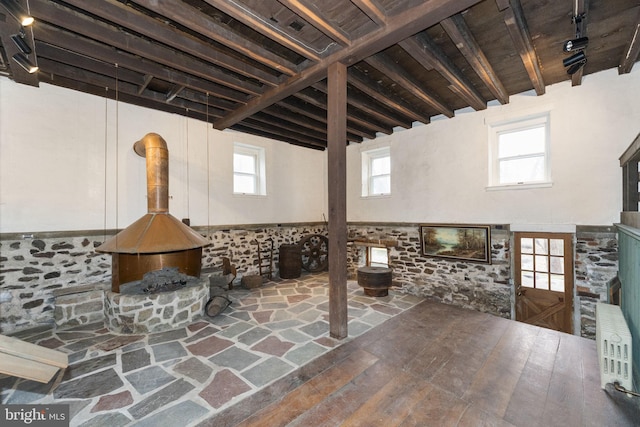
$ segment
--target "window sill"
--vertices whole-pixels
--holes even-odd
[[[265,194],[261,194],[243,193],[233,193],[233,196],[236,197],[258,198],[265,198],[268,196]]]
[[[497,185],[487,186],[486,189],[488,191],[515,190],[528,189],[545,188],[549,188],[553,185],[552,181],[542,181],[544,182],[527,183],[517,184]]]
[[[391,196],[390,192],[385,194],[381,194],[367,195],[362,195],[361,198],[364,199],[375,199],[390,198]]]

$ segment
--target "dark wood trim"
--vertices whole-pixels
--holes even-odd
[[[328,219],[329,241],[329,306],[330,336],[337,339],[342,339],[348,336],[347,324],[348,322],[346,285],[347,281],[347,233],[346,210],[346,117],[347,95],[347,73],[345,64],[337,62],[328,66],[328,125],[327,129],[328,139],[328,204],[329,208]]]
[[[520,1],[521,0],[509,0],[510,7],[504,10],[504,21],[526,69],[537,95],[543,95],[545,92],[545,86],[537,55],[534,48]]]
[[[460,12],[480,2],[480,0],[459,0],[455,2],[444,0],[431,0],[410,8],[387,20],[385,26],[356,40],[348,47],[335,52],[319,62],[306,68],[296,75],[288,79],[279,87],[266,90],[263,94],[254,98],[235,111],[214,122],[214,128],[222,130],[252,114],[301,90],[325,78],[327,67],[336,62],[341,62],[347,65],[352,65],[398,42],[403,39],[427,28],[452,15]],[[223,3],[219,0],[214,3]]]
[[[457,14],[442,21],[441,24],[456,46],[491,92],[501,104],[507,104],[509,101],[509,96],[507,91],[480,47],[478,43],[468,27],[465,20],[461,14]]]
[[[631,72],[632,69],[640,54],[640,9],[639,7],[634,32],[623,52],[618,69],[619,74],[625,74]]]
[[[398,44],[417,61],[422,64],[439,72],[456,89],[453,91],[466,101],[470,106],[476,110],[481,110],[486,109],[486,102],[462,72],[444,52],[424,32],[402,41]]]

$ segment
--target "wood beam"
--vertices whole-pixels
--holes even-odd
[[[247,95],[198,77],[169,68],[163,67],[158,64],[98,42],[61,30],[44,22],[39,22],[36,31],[36,45],[39,46],[39,41],[77,52],[82,55],[113,65],[118,64],[122,67],[178,84],[222,98],[238,103],[243,103],[247,101]]]
[[[430,66],[441,74],[455,88],[454,92],[467,102],[470,106],[476,110],[481,110],[486,109],[486,102],[468,79],[442,50],[423,32],[400,42],[399,45],[417,61],[422,64]]]
[[[349,35],[338,26],[322,15],[315,5],[304,0],[277,0],[282,4],[303,18],[316,28],[335,41],[344,46],[350,45],[351,41]]]
[[[447,0],[427,0],[388,19],[386,25],[354,41],[349,47],[341,49],[284,81],[280,87],[268,89],[261,95],[253,99],[225,117],[214,122],[214,127],[221,130],[229,127],[256,112],[305,88],[325,78],[328,66],[336,62],[341,62],[347,65],[351,65],[389,47],[410,36],[431,26],[452,15],[467,9],[482,0],[458,0],[454,2]]]
[[[373,133],[377,132],[381,132],[389,135],[392,131],[391,127],[386,127],[376,122],[371,118],[364,117],[360,112],[353,108],[350,109],[347,105],[347,126],[352,125],[360,126],[363,128],[368,130]],[[320,108],[325,110],[327,109],[326,98],[323,96],[321,100],[316,96],[311,95],[303,91],[301,91],[294,95],[294,96]],[[320,95],[326,95],[322,92]],[[317,91],[315,95],[318,95]]]
[[[318,61],[322,58],[316,52],[304,46],[299,42],[294,40],[290,37],[286,36],[284,31],[275,29],[272,25],[267,23],[266,19],[261,18],[249,13],[241,6],[234,2],[230,2],[225,0],[203,0],[209,4],[256,31],[297,53],[304,57],[314,61]]]
[[[294,75],[296,71],[296,65],[285,59],[271,52],[259,45],[237,35],[223,26],[218,24],[208,16],[182,2],[177,2],[173,0],[136,0],[136,3],[141,5],[150,10],[168,18],[178,23],[201,33],[207,37],[244,55],[248,58],[265,65],[286,75]]]
[[[263,88],[253,83],[236,78],[216,67],[209,65],[190,56],[177,51],[146,40],[116,28],[96,19],[92,19],[73,10],[44,0],[31,0],[32,12],[35,18],[63,27],[106,44],[109,44],[130,53],[146,58],[170,68],[174,68],[189,74],[197,75],[203,78],[251,95],[258,95],[263,92]]]
[[[250,66],[245,62],[212,48],[210,44],[191,36],[186,36],[184,32],[140,12],[116,0],[104,0],[100,2],[89,2],[82,0],[69,0],[68,3],[123,27],[127,28],[172,47],[217,65],[235,73],[254,79],[271,86],[276,86],[279,82],[277,77],[260,69]]]
[[[391,78],[393,81],[407,90],[414,96],[434,109],[439,113],[449,117],[455,116],[453,110],[442,101],[434,94],[429,93],[422,89],[422,85],[412,76],[407,73],[404,69],[396,64],[384,53],[380,53],[365,59],[365,62],[377,69]]]
[[[287,99],[279,102],[278,105],[284,106],[286,108],[296,112],[302,115],[310,117],[327,125],[327,115],[326,110],[317,108],[308,108],[314,104],[305,103],[305,105],[296,105],[292,99]],[[353,134],[371,139],[375,138],[375,132],[352,125],[347,124],[347,130]]]
[[[635,26],[628,43],[625,48],[618,69],[619,74],[627,74],[631,71],[640,54],[640,8],[639,8]]]
[[[478,43],[468,27],[465,20],[461,14],[457,14],[444,20],[440,23],[456,46],[474,70],[492,93],[501,104],[507,104],[509,101],[509,96],[507,91],[480,47]]]
[[[364,74],[356,71],[352,68],[348,70],[348,81],[353,86],[382,104],[386,105],[414,121],[418,121],[426,124],[430,122],[430,117],[426,114],[424,114],[414,107],[407,104],[401,100],[397,99],[382,86],[375,81]]]
[[[411,122],[395,117],[393,113],[389,110],[380,108],[377,103],[370,102],[370,100],[355,96],[348,90],[347,93],[348,104],[374,117],[379,121],[388,123],[391,127],[400,126],[406,128],[411,127]],[[312,87],[325,93],[328,93],[328,88],[325,81],[314,84]],[[349,73],[348,75],[348,81],[350,81]]]
[[[345,339],[348,335],[347,284],[347,237],[346,204],[346,119],[347,93],[347,73],[345,64],[335,62],[328,67],[328,139],[327,143],[328,151],[328,232],[329,248],[328,252],[329,272],[329,319],[330,337],[337,339]]]
[[[142,94],[144,90],[146,90],[148,86],[151,82],[153,80],[154,76],[147,74],[146,76],[145,74],[144,80],[142,84],[140,84],[138,91],[138,95]]]
[[[509,0],[509,7],[504,10],[504,21],[512,39],[517,49],[537,95],[541,95],[545,93],[545,86],[537,55],[532,42],[520,0]]]
[[[375,23],[380,26],[386,25],[387,17],[384,9],[382,5],[376,0],[351,0],[353,4],[354,4],[368,16]]]
[[[581,29],[582,27],[581,37],[587,36],[588,7],[589,0],[574,0],[574,16],[582,16]],[[572,86],[577,86],[581,85],[585,66],[582,66],[578,71],[571,76]]]

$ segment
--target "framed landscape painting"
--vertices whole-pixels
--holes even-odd
[[[420,226],[420,234],[422,255],[428,256],[486,263],[490,264],[491,260],[490,243],[490,226],[486,225],[437,224],[425,224]]]

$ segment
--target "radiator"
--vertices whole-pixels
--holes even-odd
[[[596,334],[597,350],[599,361],[601,381],[601,387],[604,388],[607,383],[612,383],[617,382],[626,389],[632,390],[632,337],[621,310],[619,306],[598,302],[596,308]]]

